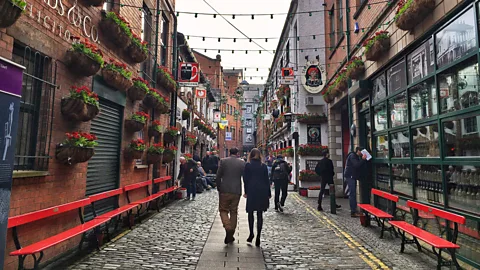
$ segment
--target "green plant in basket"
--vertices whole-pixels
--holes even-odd
[[[147,149],[147,153],[150,154],[160,155],[164,153],[165,149],[162,143],[157,143],[152,145]]]
[[[104,63],[103,54],[99,48],[95,45],[87,40],[83,41],[80,41],[80,37],[74,36],[72,38],[73,41],[71,50],[82,53],[86,55],[96,62],[102,67],[103,67]]]
[[[374,36],[364,41],[364,42],[362,45],[365,49],[364,53],[371,49],[371,48],[377,40],[385,39],[389,39],[389,35],[388,37],[389,32],[387,31],[378,31],[380,32],[376,32]],[[412,0],[411,2],[413,2]]]
[[[13,4],[23,10],[24,13],[25,11],[25,10],[27,3],[25,1],[21,0],[10,0],[12,4]]]
[[[149,90],[149,82],[144,79],[140,77],[137,77],[132,79],[133,83],[133,85],[144,90],[147,94]]]
[[[87,148],[92,148],[98,145],[97,138],[95,135],[87,133],[79,132],[75,132],[71,133],[67,133],[65,134],[67,138],[63,143],[64,145],[76,147]]]
[[[148,48],[148,42],[144,41],[142,41],[141,37],[133,33],[132,32],[133,39],[132,37],[132,41],[137,47],[141,48],[144,53],[147,54],[149,53]]]
[[[141,139],[135,139],[137,140],[132,140],[129,145],[129,148],[136,151],[144,151],[146,147],[145,141]]]
[[[162,126],[160,121],[156,120],[155,119],[152,123],[152,128],[157,131],[160,132],[161,132]]]
[[[141,111],[134,113],[131,117],[131,119],[141,123],[145,124],[146,122],[149,118],[149,114],[146,113],[142,111]]]
[[[177,136],[177,135],[179,131],[179,129],[175,127],[171,126],[166,130],[166,133],[174,137]]]
[[[114,71],[118,72],[124,77],[128,79],[130,79],[132,75],[132,73],[125,68],[127,68],[126,64],[119,62],[112,58],[111,59],[110,57],[109,62],[105,67],[106,69],[110,69]]]
[[[86,104],[90,104],[96,106],[98,109],[99,105],[99,101],[98,95],[86,86],[76,87],[78,86],[72,86],[70,92],[70,98],[83,100]]]
[[[129,22],[128,22],[122,17],[118,14],[114,12],[109,12],[106,14],[106,18],[113,20],[127,35],[129,37],[132,39],[133,39],[133,37]]]

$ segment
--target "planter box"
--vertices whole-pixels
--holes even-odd
[[[307,193],[307,197],[312,198],[318,198],[319,196],[319,194],[320,190],[309,190],[308,188]]]
[[[89,148],[77,147],[60,144],[56,146],[56,158],[58,162],[69,165],[86,162],[94,155],[94,148]]]
[[[99,112],[99,108],[97,106],[90,104],[86,104],[83,100],[79,99],[67,98],[62,98],[61,103],[61,113],[68,119],[74,121],[79,121],[86,122],[91,120],[97,116]]]
[[[287,190],[288,191],[294,191],[294,185],[290,185],[289,183]]]
[[[395,23],[398,28],[402,30],[407,30],[405,31],[411,30],[418,25],[425,19],[428,14],[432,13],[432,11],[435,7],[435,0],[415,0],[409,8],[401,15],[396,19]]]
[[[132,42],[127,48],[126,50],[130,60],[135,63],[141,63],[145,61],[148,57],[147,53],[144,52],[142,48],[139,47],[139,46]]]
[[[76,76],[82,76],[87,77],[91,76],[95,74],[100,70],[101,66],[100,64],[88,56],[80,52],[68,50],[65,56],[65,63],[68,68]]]
[[[125,77],[119,72],[110,69],[104,68],[102,70],[102,75],[105,82],[110,86],[117,90],[124,92],[124,93],[133,86],[133,82],[129,79]]]
[[[146,91],[142,88],[134,85],[133,86],[129,88],[127,94],[130,100],[131,99],[133,101],[139,100],[143,100],[144,99],[146,95]]]
[[[390,40],[391,39],[388,38],[384,39],[380,39],[374,42],[375,43],[371,46],[369,50],[365,52],[365,56],[366,60],[373,61],[378,61],[390,48]]]
[[[103,33],[112,43],[116,45],[118,49],[122,50],[126,48],[132,43],[131,39],[119,25],[112,19],[107,18],[106,15],[107,13],[104,11],[102,11],[102,19],[100,23],[100,27]]]

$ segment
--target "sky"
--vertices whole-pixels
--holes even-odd
[[[190,37],[187,41],[191,49],[198,49],[202,53],[213,58],[218,54],[218,49],[225,49],[229,51],[220,51],[223,69],[238,69],[248,67],[244,70],[245,78],[250,84],[262,84],[267,80],[268,74],[274,56],[273,52],[277,47],[280,35],[285,22],[286,15],[274,15],[272,20],[270,16],[255,16],[253,20],[250,14],[264,14],[287,13],[291,0],[177,0],[175,10],[179,12],[178,21],[178,32]],[[197,18],[192,14],[185,14],[181,12],[216,13],[213,9],[208,6],[205,1],[221,14],[249,14],[249,16],[235,16],[235,20],[229,15],[224,17],[250,38],[262,38],[254,41],[267,50],[261,53],[250,51],[246,55],[245,50],[262,50],[255,43],[250,41],[222,18],[218,16],[198,14]],[[238,38],[235,43],[232,39],[221,39],[224,38]],[[236,51],[232,54],[232,50],[242,50],[242,52]],[[202,49],[213,49],[206,52]],[[268,43],[264,39],[268,37]],[[201,38],[205,36],[205,41]]]

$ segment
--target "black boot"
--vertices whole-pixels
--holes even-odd
[[[260,241],[261,243],[260,239],[260,235],[257,235],[256,239],[255,246],[259,247],[260,245]]]
[[[248,244],[249,243],[252,243],[253,237],[254,239],[254,235],[252,232],[247,239]]]

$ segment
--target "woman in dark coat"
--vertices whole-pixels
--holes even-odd
[[[255,148],[251,150],[249,157],[249,163],[246,164],[243,177],[244,183],[244,188],[245,192],[244,196],[247,200],[246,205],[246,210],[248,214],[248,218],[250,234],[247,241],[251,243],[254,237],[253,229],[254,225],[254,212],[257,212],[257,229],[256,246],[260,246],[260,237],[263,224],[263,212],[269,208],[269,200],[271,197],[271,193],[267,166],[261,162],[261,152]]]

